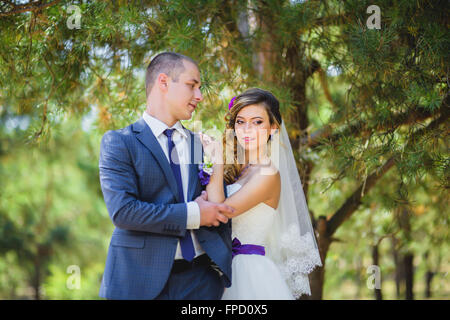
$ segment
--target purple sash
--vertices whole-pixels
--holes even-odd
[[[264,246],[254,245],[250,244],[246,244],[242,245],[240,241],[236,238],[234,238],[232,242],[232,258],[239,254],[250,254],[265,255],[265,250]]]

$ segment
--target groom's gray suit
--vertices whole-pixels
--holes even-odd
[[[99,165],[101,186],[108,211],[115,228],[110,243],[99,296],[111,299],[152,299],[156,298],[177,299],[220,299],[223,289],[231,285],[231,221],[218,227],[201,227],[194,232],[200,246],[216,267],[193,268],[183,273],[173,274],[173,268],[178,241],[187,232],[187,205],[179,199],[177,184],[168,160],[154,134],[143,118],[123,129],[107,132],[102,138]],[[190,148],[189,185],[186,202],[191,201],[201,194],[202,188],[198,178],[198,163],[202,156],[202,146],[200,140],[189,130],[188,143]],[[220,270],[220,274],[215,270],[217,266]]]

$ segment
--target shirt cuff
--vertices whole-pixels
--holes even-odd
[[[191,201],[186,203],[187,207],[187,224],[186,229],[199,229],[200,227],[200,210],[198,205],[195,201]]]

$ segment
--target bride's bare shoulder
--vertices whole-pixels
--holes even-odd
[[[256,173],[250,178],[255,181],[253,182],[256,184],[267,187],[270,186],[270,188],[276,187],[281,185],[281,179],[280,174],[276,167],[272,164],[269,166],[262,166],[258,167]]]
[[[266,170],[256,170],[249,176],[247,181],[241,185],[240,189],[226,199],[225,203],[236,209],[237,213],[228,217],[234,217],[239,215],[259,204],[263,202],[276,209],[281,188],[281,181],[279,172],[276,170],[271,170],[267,167],[265,167]],[[264,169],[262,167],[257,169]]]

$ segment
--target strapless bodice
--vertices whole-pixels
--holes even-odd
[[[277,210],[262,202],[236,217],[232,218],[232,238],[238,238],[242,244],[255,244],[264,246],[274,220]],[[242,187],[238,182],[227,186],[228,198]]]

